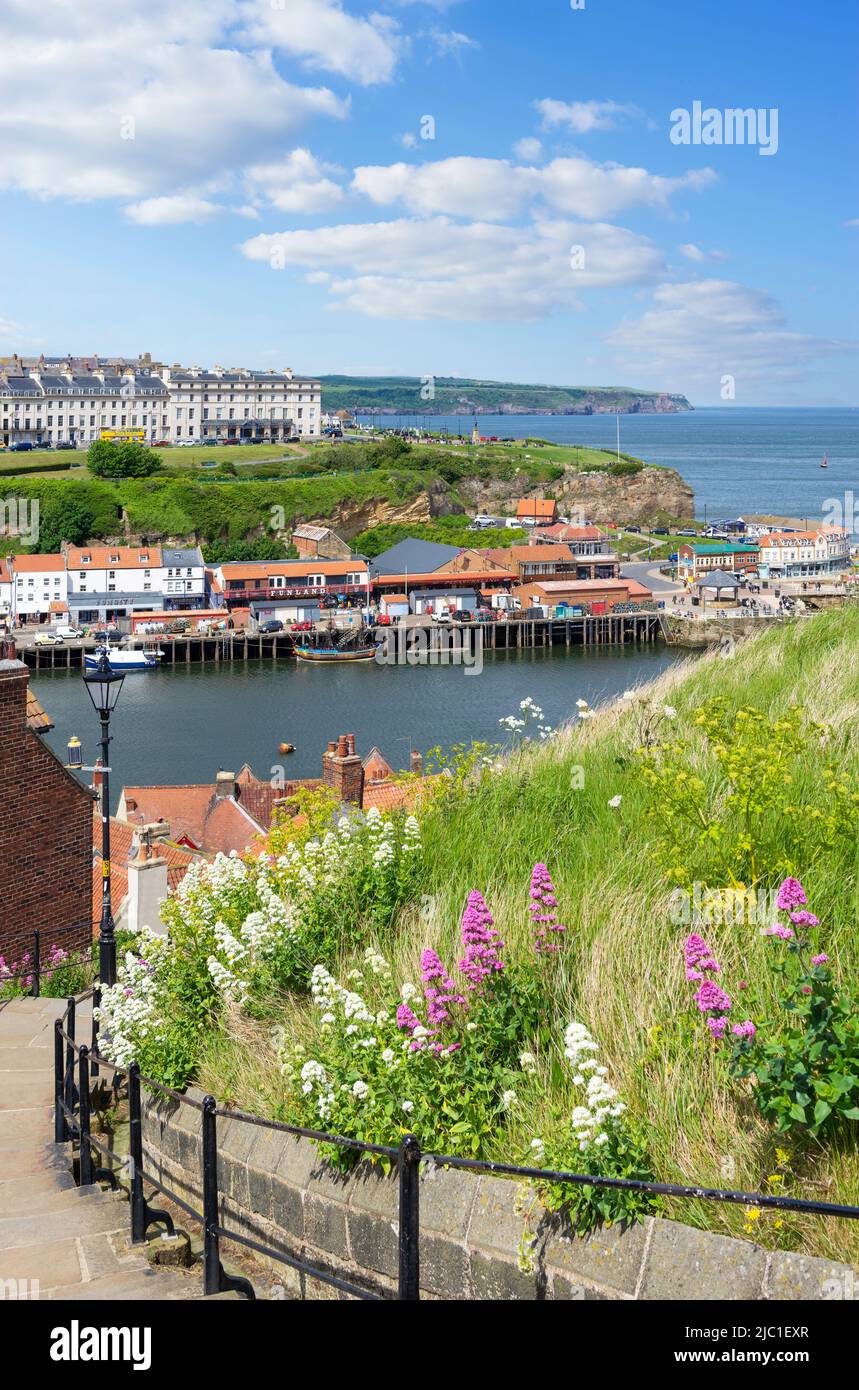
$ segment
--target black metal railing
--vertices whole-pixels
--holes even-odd
[[[96,1164],[93,1150],[114,1161],[129,1174],[132,1243],[144,1242],[150,1225],[162,1223],[174,1235],[174,1223],[169,1213],[151,1206],[145,1195],[145,1184],[160,1193],[203,1228],[203,1291],[205,1296],[234,1289],[252,1300],[256,1295],[248,1279],[226,1274],[221,1261],[220,1242],[230,1241],[355,1298],[368,1301],[420,1300],[420,1163],[503,1177],[640,1192],[658,1196],[710,1201],[857,1220],[859,1207],[777,1195],[584,1174],[423,1152],[415,1135],[406,1134],[397,1146],[377,1144],[268,1119],[239,1110],[221,1108],[210,1094],[200,1101],[143,1076],[136,1061],[124,1070],[97,1053],[95,1012],[100,998],[97,988],[81,998],[93,997],[93,1047],[75,1042],[76,1000],[69,997],[63,1016],[55,1021],[55,1143],[78,1142],[80,1185],[105,1180],[117,1187],[116,1171]],[[219,1213],[217,1117],[382,1157],[398,1163],[398,1272],[395,1292],[385,1296],[354,1282],[354,1277],[334,1273],[226,1226]],[[146,1088],[200,1113],[202,1211],[196,1209],[144,1167],[142,1120],[142,1089]],[[118,1154],[91,1134],[90,1083],[100,1064],[127,1081],[130,1128],[129,1155]]]
[[[92,924],[87,922],[52,929],[49,934],[51,946],[57,945],[55,938],[61,934],[77,933],[88,938],[87,944],[71,950],[64,961],[43,963],[42,954],[43,934],[38,928],[32,932],[32,945],[16,963],[24,968],[14,971],[5,966],[0,973],[0,988],[15,980],[29,981],[29,997],[39,998],[41,994],[41,982],[43,977],[49,977],[58,969],[69,963],[69,959],[74,956],[74,965],[88,959],[94,962],[97,958],[97,947],[92,941]],[[24,961],[30,962],[24,967]]]

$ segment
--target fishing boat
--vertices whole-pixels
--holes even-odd
[[[369,630],[365,627],[341,630],[330,624],[322,630],[305,634],[305,640],[294,648],[296,659],[302,662],[312,662],[323,664],[366,662],[374,659],[379,645],[373,638]]]
[[[129,671],[155,669],[162,654],[161,650],[121,649],[112,647],[108,644],[85,654],[85,669],[96,670],[103,655],[107,657],[111,671],[125,673]]]

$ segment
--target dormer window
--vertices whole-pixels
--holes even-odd
[[[91,553],[83,553],[81,557],[81,562],[86,564],[91,562]]]

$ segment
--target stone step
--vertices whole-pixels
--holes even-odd
[[[203,1302],[224,1301],[245,1301],[235,1292],[221,1293],[204,1299],[202,1288],[202,1272],[197,1269],[184,1273],[162,1270],[149,1270],[98,1279],[85,1284],[54,1288],[42,1294],[42,1298],[50,1301],[69,1300],[142,1301],[187,1301],[194,1300]]]
[[[63,1209],[84,1197],[98,1193],[99,1189],[94,1187],[78,1188],[70,1172],[32,1176],[0,1182],[0,1219],[25,1213],[29,1210],[41,1214]]]
[[[4,1149],[0,1144],[0,1180],[14,1179],[31,1175],[51,1173],[61,1171],[70,1171],[71,1167],[70,1145],[56,1145],[44,1142],[37,1144],[25,1144],[14,1149]]]
[[[53,1046],[41,1045],[27,1046],[10,1040],[4,1047],[0,1042],[0,1088],[5,1088],[6,1078],[5,1073],[30,1073],[44,1070],[53,1075],[54,1055]]]
[[[51,1213],[0,1218],[0,1271],[2,1271],[2,1252],[7,1249],[33,1245],[40,1245],[69,1238],[123,1231],[128,1227],[127,1215],[117,1203],[106,1199],[99,1193],[73,1207]]]

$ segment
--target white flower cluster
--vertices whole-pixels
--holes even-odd
[[[128,951],[118,965],[116,985],[102,988],[100,1007],[96,1009],[96,1016],[103,1027],[99,1042],[110,1061],[123,1068],[135,1060],[140,1043],[154,1036],[159,1036],[162,1028],[157,1009],[158,989],[158,968],[165,954],[166,940],[146,928],[140,934],[140,955]]]
[[[571,1118],[572,1127],[581,1151],[585,1151],[591,1143],[601,1146],[608,1142],[609,1135],[603,1127],[606,1119],[618,1117],[626,1110],[617,1093],[607,1080],[608,1070],[597,1061],[599,1047],[587,1029],[579,1022],[573,1021],[567,1027],[564,1038],[565,1044],[564,1054],[570,1062],[573,1072],[573,1084],[585,1088],[584,1102],[574,1108]]]
[[[519,703],[520,716],[512,715],[499,719],[500,724],[514,734],[523,734],[531,721],[535,725],[538,736],[542,740],[548,739],[554,732],[553,728],[545,722],[544,710],[529,695]]]

